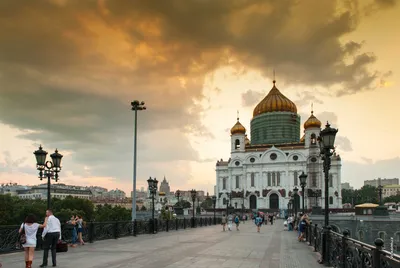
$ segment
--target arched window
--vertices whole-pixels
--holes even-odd
[[[317,140],[316,136],[313,132],[311,135],[311,144],[314,145],[316,144]]]
[[[385,240],[386,236],[386,233],[382,231],[381,230],[378,234],[380,239],[381,238],[383,240]]]
[[[224,206],[225,205],[227,200],[226,199],[224,196],[223,201]]]
[[[223,178],[222,182],[223,186],[222,184],[222,189],[224,189],[225,191],[226,187],[226,178]]]
[[[331,174],[329,174],[329,187],[333,187],[333,175]]]
[[[329,198],[329,204],[331,204],[332,206],[333,202],[333,197],[331,195]]]
[[[294,186],[297,186],[298,184],[298,172],[296,171],[295,170],[293,174],[294,178]]]
[[[276,175],[274,171],[272,174],[272,186],[276,186]]]
[[[240,188],[239,185],[239,177],[240,176],[236,175],[236,188]]]
[[[277,172],[277,186],[280,186],[280,172]]]
[[[240,149],[240,141],[241,140],[237,139],[235,141],[235,147],[236,151],[238,149]]]
[[[271,186],[271,174],[269,171],[267,175],[268,179],[268,186]]]
[[[255,182],[254,173],[251,173],[251,187],[254,187],[255,186]]]

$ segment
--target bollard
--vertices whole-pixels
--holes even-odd
[[[133,223],[133,236],[137,236],[137,220],[135,219]]]
[[[166,223],[166,232],[169,232],[169,221],[167,218]]]
[[[384,241],[380,238],[376,238],[378,239],[375,239],[374,243],[376,247],[373,252],[373,258],[374,268],[381,268],[381,262],[380,258],[382,247],[383,249]]]

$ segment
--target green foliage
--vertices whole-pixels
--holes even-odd
[[[356,205],[366,203],[373,203],[377,204],[379,203],[378,190],[376,187],[368,185],[364,185],[361,189],[354,190],[346,189],[342,189],[341,193],[342,195],[342,203],[348,203]]]
[[[213,202],[211,198],[209,197],[207,198],[202,202],[200,206],[202,207],[200,208],[207,209],[213,208]]]
[[[384,198],[384,203],[400,203],[400,195],[398,194],[399,195],[395,195]]]
[[[83,217],[84,221],[89,221],[93,220],[100,221],[125,221],[131,219],[131,210],[120,206],[112,207],[109,205],[99,205],[95,208],[93,203],[89,200],[76,198],[70,196],[62,200],[54,198],[52,200],[52,208],[55,215],[59,218],[62,223],[68,221],[72,215],[79,215]],[[0,225],[10,225],[19,224],[24,221],[25,217],[29,214],[34,214],[37,218],[38,222],[44,221],[47,204],[45,200],[26,200],[8,195],[0,195]]]
[[[144,206],[142,206],[140,210],[141,211],[146,211],[148,209]]]
[[[175,204],[174,207],[190,208],[192,207],[192,204],[189,202],[185,200],[181,200]]]
[[[162,217],[160,218],[164,220],[168,220],[172,219],[172,213],[168,210],[167,210],[164,208],[162,208],[160,217]]]

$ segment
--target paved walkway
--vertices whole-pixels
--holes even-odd
[[[131,268],[182,268],[186,267],[195,268],[206,268],[210,267],[221,268],[225,267],[234,268],[253,268],[257,267],[278,268],[299,268],[320,267],[317,263],[317,254],[313,252],[312,248],[303,243],[299,243],[294,232],[283,231],[282,221],[278,220],[275,225],[263,226],[261,232],[257,234],[255,225],[251,221],[240,225],[240,231],[222,232],[221,226],[214,226],[159,233],[155,235],[143,235],[136,237],[128,237],[115,240],[104,240],[76,248],[70,248],[67,253],[61,253],[57,255],[58,267],[71,268],[69,267],[90,268],[94,267]],[[0,261],[4,268],[24,268],[23,253],[13,253],[0,256]],[[33,267],[38,267],[41,263],[42,251],[36,251]],[[48,258],[51,264],[51,257]]]

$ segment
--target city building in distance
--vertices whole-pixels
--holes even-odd
[[[372,186],[377,187],[380,185],[384,186],[387,185],[399,185],[399,178],[395,178],[389,179],[385,178],[383,179],[379,178],[377,179],[369,180],[365,180],[364,182],[364,186],[368,185]]]
[[[341,183],[341,189],[351,190],[355,189],[349,184],[351,183],[345,182],[343,183]]]
[[[269,209],[275,211],[287,209],[290,196],[296,186],[299,190],[298,208],[304,195],[301,191],[299,175],[304,171],[308,176],[307,180],[305,206],[310,208],[318,204],[323,207],[324,191],[319,191],[324,188],[324,179],[323,166],[317,139],[321,129],[321,123],[312,112],[304,124],[304,135],[300,137],[300,123],[301,119],[295,104],[281,93],[276,86],[274,81],[273,86],[268,94],[254,109],[250,127],[251,141],[247,135],[246,129],[238,120],[231,130],[231,151],[229,160],[216,161],[216,185],[217,207],[224,208],[226,200],[230,199],[230,205],[236,208],[256,209]],[[329,207],[338,208],[342,207],[341,194],[341,157],[335,153],[332,157],[329,182]],[[306,195],[314,193],[319,193],[316,198]]]

